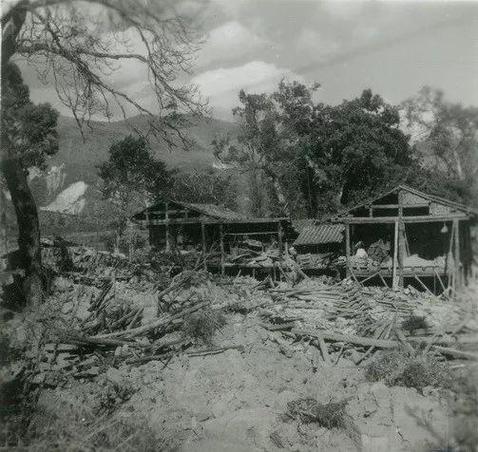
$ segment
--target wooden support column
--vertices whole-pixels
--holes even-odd
[[[452,289],[454,288],[455,270],[455,262],[453,262],[451,266],[450,262],[450,258],[454,256],[453,252],[453,248],[455,229],[455,224],[456,223],[452,222],[452,226],[450,234],[450,239],[448,253],[446,257],[447,282],[447,286]]]
[[[455,270],[455,290],[458,290],[460,288],[461,282],[460,247],[459,221],[457,218],[453,220],[455,232],[454,241],[454,248],[455,254],[454,252]]]
[[[399,281],[398,282],[397,271],[398,247],[398,245],[399,221],[395,221],[394,226],[394,245],[393,260],[392,281],[392,286],[393,290],[397,290]]]
[[[350,262],[350,255],[351,251],[350,240],[350,225],[347,221],[347,223],[345,223],[345,233],[346,263],[346,277],[350,277],[350,268],[349,270]]]
[[[207,270],[206,255],[206,237],[205,224],[203,223],[201,223],[201,234],[202,252],[203,266],[204,270]]]
[[[283,234],[281,222],[279,220],[278,225],[278,240],[279,254],[279,258],[282,258],[283,250]]]
[[[168,208],[168,204],[166,201],[165,206],[165,249],[167,252],[170,251],[170,246],[169,227],[169,217]]]
[[[223,225],[222,222],[219,226],[220,240],[220,259],[221,271],[221,275],[225,275],[225,268],[224,261],[225,263],[224,243],[224,234]]]
[[[148,230],[149,245],[152,246],[153,246],[152,233],[152,231],[149,219],[149,213],[147,209],[145,211],[146,222],[146,226]]]
[[[404,262],[406,251],[406,247],[405,243],[406,239],[405,232],[405,224],[401,221],[399,221],[398,226],[399,235],[398,238],[398,264],[399,270],[398,283],[399,287],[404,287],[404,275],[403,277],[404,269]]]
[[[404,269],[404,260],[406,252],[406,244],[405,225],[403,221],[403,198],[401,190],[398,193],[398,239],[398,265],[399,269],[398,282],[398,286],[402,288],[404,287],[404,275],[403,277]]]

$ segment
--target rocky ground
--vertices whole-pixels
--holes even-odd
[[[16,312],[2,307],[2,352],[10,354],[2,363],[2,443],[6,450],[169,450],[199,451],[306,450],[379,451],[476,450],[477,428],[475,364],[471,339],[477,332],[471,293],[446,310],[447,300],[431,300],[417,293],[392,294],[374,289],[355,290],[348,284],[331,287],[326,280],[267,286],[249,278],[218,278],[203,275],[162,296],[158,314],[158,297],[179,278],[166,280],[157,288],[151,276],[124,281],[114,276],[114,296],[104,295],[104,315],[97,305],[104,291],[104,282],[72,272],[54,278],[51,294],[43,307]],[[396,325],[417,312],[431,318],[425,345],[413,340],[413,332],[402,330],[405,341],[394,351],[406,361],[413,354],[435,360],[434,376],[445,370],[447,382],[426,376],[417,385],[417,367],[408,367],[408,379],[370,378],[370,366],[388,352],[381,348],[396,339],[390,331],[399,332]],[[330,339],[330,335],[342,332],[354,337],[384,338],[375,348]],[[325,333],[325,352],[317,337],[300,333],[309,328]],[[343,311],[342,298],[350,306],[356,302],[361,315]],[[466,360],[449,355],[449,348],[467,353]],[[427,346],[430,339],[446,348],[445,352]],[[403,307],[411,302],[419,306],[410,313]],[[392,303],[395,314],[390,316],[384,307]],[[458,326],[465,341],[455,339]],[[160,319],[161,326],[154,329],[147,327]],[[377,298],[389,300],[377,308]]]

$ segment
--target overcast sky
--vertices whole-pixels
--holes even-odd
[[[209,98],[214,116],[224,119],[231,119],[231,110],[237,103],[237,94],[241,87],[252,93],[273,90],[281,78],[294,79],[309,83],[318,82],[322,85],[318,95],[323,102],[334,103],[359,95],[363,89],[370,88],[391,102],[397,103],[414,94],[425,84],[442,89],[449,100],[478,106],[478,2],[385,1],[355,2],[334,1],[330,2],[289,0],[215,0],[205,7],[188,0],[185,5],[194,13],[205,42],[198,54],[191,81],[198,85],[203,95]],[[144,73],[134,66],[115,75],[123,87],[137,98],[147,100]],[[32,70],[25,70],[25,77],[32,88],[33,101],[49,101],[66,114],[54,99],[52,90],[34,81]]]

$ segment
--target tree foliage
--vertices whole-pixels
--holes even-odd
[[[315,216],[321,211],[335,210],[342,204],[351,203],[360,197],[367,196],[390,183],[402,181],[413,164],[412,153],[408,143],[408,137],[399,129],[400,121],[399,110],[368,90],[364,91],[360,97],[334,106],[316,102],[313,95],[319,85],[309,87],[295,81],[291,83],[282,81],[273,94],[247,94],[241,90],[239,98],[242,105],[233,111],[242,128],[236,144],[217,138],[213,143],[216,155],[227,163],[233,163],[251,174],[251,186],[273,193],[266,202],[273,213],[292,214],[302,213],[302,207],[311,216]],[[261,192],[254,197],[263,210],[264,201],[260,199]]]
[[[167,169],[165,163],[153,157],[147,141],[143,137],[130,135],[110,146],[109,159],[99,166],[99,175],[103,184],[101,189],[104,197],[112,202],[118,208],[118,228],[123,231],[128,217],[141,207],[145,207],[156,198],[169,195],[171,185],[173,181],[173,172]]]
[[[236,142],[232,143],[226,138],[217,138],[213,141],[214,153],[223,162],[235,165],[250,175],[250,192],[252,213],[259,216],[274,214],[290,214],[292,205],[297,206],[296,189],[292,186],[297,183],[297,175],[292,173],[298,168],[296,160],[298,156],[294,146],[296,131],[300,129],[300,113],[307,109],[307,97],[310,93],[308,88],[295,82],[290,85],[281,81],[278,91],[272,94],[248,94],[241,90],[238,96],[241,106],[234,108],[233,113],[240,126],[240,131]]]
[[[174,200],[186,202],[199,203],[211,203],[224,206],[235,211],[237,207],[237,188],[235,182],[231,173],[226,171],[219,171],[212,168],[204,170],[196,170],[188,172],[177,172],[174,176],[174,180],[171,192],[171,196]]]
[[[46,157],[52,155],[58,151],[58,139],[56,129],[58,114],[49,104],[34,105],[31,101],[28,88],[24,83],[20,71],[16,65],[8,62],[2,73],[2,105],[1,109],[2,119],[1,137],[2,145],[2,160],[17,159],[21,161],[22,166],[26,169],[33,166],[44,169]]]
[[[446,101],[443,92],[429,87],[423,87],[417,95],[406,100],[402,105],[404,115],[407,125],[415,136],[414,143],[414,151],[420,158],[425,177],[416,176],[417,182],[423,186],[432,188],[435,193],[440,188],[442,195],[466,202],[477,202],[478,188],[478,107],[467,107]]]
[[[373,94],[371,90],[364,90],[360,97],[344,102],[337,106],[331,106],[320,104],[316,106],[310,134],[303,141],[303,148],[306,158],[311,160],[314,170],[313,183],[319,192],[331,192],[336,194],[336,204],[347,204],[374,193],[380,188],[403,180],[407,168],[413,164],[412,153],[408,143],[409,137],[399,129],[400,119],[398,108],[387,103],[379,95]]]
[[[151,133],[159,136],[172,145],[171,133],[181,136],[180,126],[185,117],[177,113],[187,112],[200,116],[204,111],[205,105],[193,86],[177,84],[178,77],[182,72],[189,71],[193,55],[196,49],[195,37],[185,20],[177,15],[172,1],[92,0],[85,2],[78,0],[21,0],[11,3],[11,8],[5,8],[2,18],[3,37],[2,46],[2,67],[13,56],[22,56],[37,68],[39,77],[46,83],[52,83],[60,100],[72,113],[81,128],[93,115],[101,115],[110,118],[117,109],[126,117],[129,107],[148,118]],[[149,93],[156,102],[153,108],[144,105],[116,84],[111,76],[124,65],[134,61],[137,74],[147,73],[150,81]]]

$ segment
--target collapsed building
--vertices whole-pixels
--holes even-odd
[[[131,220],[148,229],[150,246],[156,249],[194,255],[199,254],[203,267],[213,271],[236,274],[240,271],[251,272],[255,277],[257,272],[268,273],[275,277],[276,268],[275,263],[280,260],[287,247],[287,241],[291,231],[290,222],[287,218],[251,218],[224,207],[212,204],[177,202],[179,201],[164,201],[155,204],[134,215]]]
[[[301,232],[294,244],[300,250],[305,244],[309,251],[319,252],[318,262],[324,264],[324,247],[332,247],[335,251],[340,242],[343,256],[334,262],[340,264],[344,271],[345,275],[363,283],[376,283],[397,288],[411,283],[424,289],[438,292],[453,291],[465,284],[472,271],[473,256],[470,229],[477,216],[477,211],[465,205],[426,193],[404,185],[400,185],[343,211],[324,222],[317,221]]]

